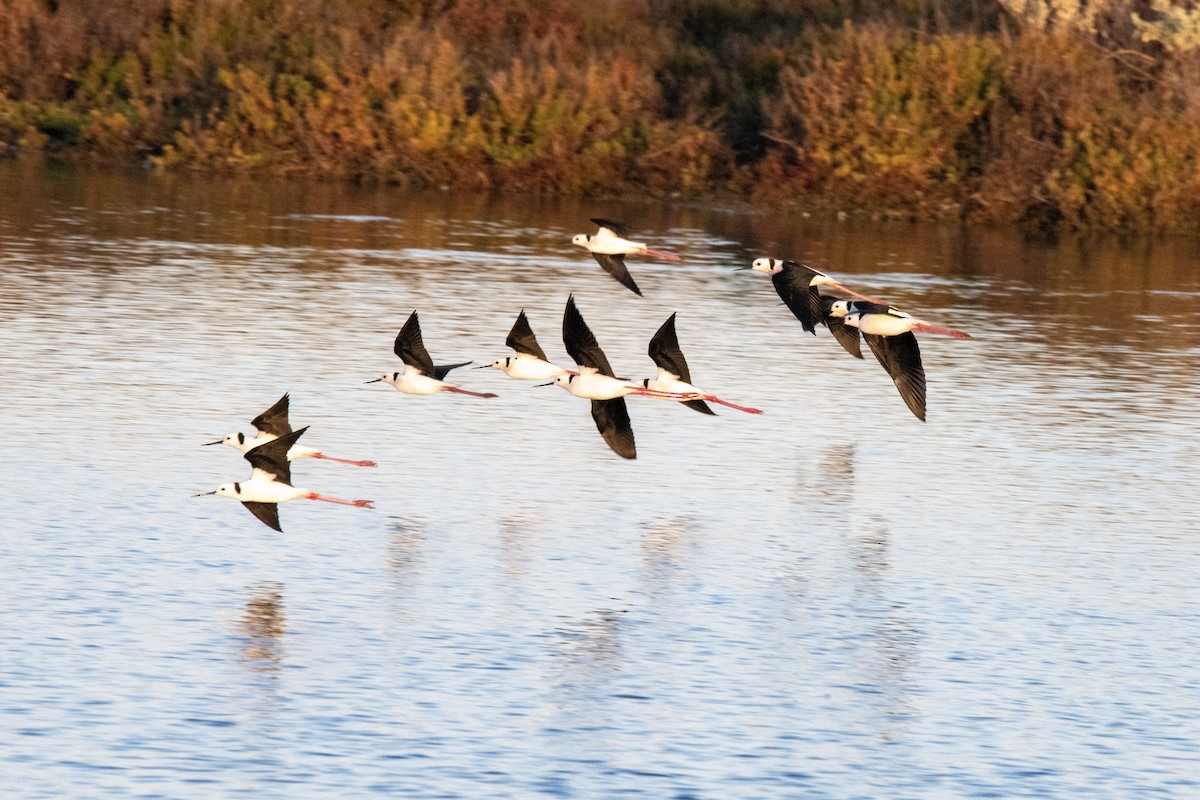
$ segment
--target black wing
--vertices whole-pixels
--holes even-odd
[[[862,334],[871,350],[892,379],[907,406],[918,419],[925,422],[926,414],[926,382],[917,339],[910,331],[900,335],[887,337],[869,334]]]
[[[473,363],[470,361],[447,365],[438,365],[434,367],[433,377],[439,380],[444,380],[445,376],[452,370]]]
[[[628,227],[625,223],[618,221],[602,218],[590,218],[591,222],[602,228],[607,228],[619,237],[626,238],[628,233]]]
[[[820,299],[822,306],[822,319],[825,325],[834,337],[848,353],[857,358],[862,358],[859,328],[845,325],[844,318],[831,316],[829,311],[836,298],[828,295],[821,295]]]
[[[288,418],[289,410],[289,394],[285,393],[275,404],[254,419],[251,424],[258,430],[278,437],[286,434],[292,431]]]
[[[519,314],[505,341],[506,346],[520,353],[530,355],[543,361],[548,361],[544,351],[540,348],[523,309]]]
[[[636,459],[636,449],[633,430],[624,397],[607,400],[591,400],[592,416],[601,435],[615,453],[623,458]]]
[[[414,367],[427,376],[433,376],[435,372],[435,367],[429,354],[424,346],[417,312],[414,310],[396,337],[394,345],[394,352],[402,361],[405,365]]]
[[[278,504],[274,503],[269,503],[242,501],[243,504],[254,516],[267,525],[277,531],[282,532],[278,515]]]
[[[676,314],[673,313],[660,327],[649,343],[649,355],[657,366],[675,375],[682,381],[686,383],[692,383],[687,363],[678,342],[675,326]]]
[[[623,255],[610,255],[592,252],[592,255],[605,271],[627,288],[642,297],[642,292],[626,268]]]
[[[290,485],[290,467],[287,457],[288,450],[295,444],[309,427],[305,427],[253,448],[243,455],[254,469],[259,469],[275,476],[275,480]]]
[[[567,352],[579,365],[594,368],[602,374],[612,377],[616,377],[605,355],[598,345],[593,335],[576,306],[572,294],[566,305],[563,321],[563,340]]]
[[[695,399],[693,400],[683,401],[682,404],[699,412],[710,415],[716,415],[716,413],[708,406],[704,400]]]
[[[816,273],[793,262],[786,262],[782,271],[772,275],[772,281],[780,297],[800,322],[804,330],[814,334],[816,325],[823,316],[819,291],[810,284]]]

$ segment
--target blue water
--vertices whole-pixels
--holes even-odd
[[[1200,797],[1200,516],[1199,512],[1200,249],[1191,241],[1027,240],[1017,234],[850,220],[832,223],[757,212],[647,203],[540,202],[275,182],[231,182],[0,166],[0,487],[0,772],[7,797],[773,798]],[[427,346],[438,363],[505,356],[504,335],[522,307],[551,358],[568,364],[559,336],[563,302],[570,291],[620,375],[651,376],[645,342],[672,311],[697,384],[767,412],[759,418],[723,409],[715,419],[658,401],[630,399],[640,458],[623,462],[598,438],[584,401],[487,370],[455,372],[462,385],[500,398],[411,397],[365,381],[398,367],[391,340],[412,309],[420,310]],[[731,271],[758,255],[795,255],[929,319],[976,333],[970,342],[923,337],[930,422],[917,422],[873,360],[853,361],[825,334],[805,335],[762,275]],[[285,534],[273,533],[229,498],[190,496],[250,475],[234,449],[199,445],[241,428],[287,390],[305,442],[337,456],[377,460],[377,470],[308,461],[294,464],[294,482],[336,496],[374,499],[376,511],[297,501],[280,507]],[[593,215],[629,219],[641,239],[685,256],[680,265],[629,259],[646,298],[632,296],[568,241]]]

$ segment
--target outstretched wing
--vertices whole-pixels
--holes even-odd
[[[285,393],[275,404],[252,420],[252,424],[257,430],[277,437],[282,436],[292,431],[288,418],[289,412],[289,394]]]
[[[287,456],[289,450],[307,430],[307,426],[251,449],[244,454],[245,459],[250,462],[253,468],[266,472],[274,476],[276,481],[290,485],[290,467]]]
[[[537,341],[524,310],[522,310],[519,314],[505,341],[506,346],[511,348],[517,352],[532,356],[543,361],[549,361]]]
[[[692,383],[686,360],[679,346],[675,326],[676,313],[673,313],[660,327],[649,343],[649,355],[657,366],[673,374],[686,383]]]
[[[820,299],[822,306],[822,319],[825,325],[834,337],[848,353],[857,358],[863,358],[860,339],[859,329],[855,327],[846,325],[842,317],[831,316],[829,311],[836,298],[828,295],[821,295]]]
[[[422,374],[433,377],[435,370],[433,362],[423,343],[421,331],[417,312],[414,310],[396,337],[394,345],[394,352],[402,361],[405,365],[420,370]]]
[[[473,363],[470,361],[447,365],[437,365],[434,367],[432,375],[438,380],[444,380],[445,376],[452,370]]]
[[[624,398],[618,398],[607,400],[591,400],[592,416],[601,435],[613,451],[622,458],[636,459],[636,449],[633,431]]]
[[[926,382],[917,339],[910,331],[899,335],[887,337],[869,334],[862,334],[871,350],[892,379],[907,406],[918,419],[925,422],[926,412]]]
[[[628,226],[623,222],[602,218],[591,218],[590,221],[595,224],[601,229],[602,234],[606,228],[612,234],[622,238],[626,238],[628,231]]]
[[[640,296],[643,294],[626,268],[623,255],[611,255],[593,252],[593,256],[606,272],[627,288]]]
[[[815,272],[794,262],[786,262],[782,270],[772,275],[772,281],[780,297],[800,322],[804,330],[814,334],[816,325],[823,315],[819,291],[810,284]]]
[[[282,532],[279,520],[278,511],[278,504],[246,501],[242,501],[243,504],[254,516],[267,525],[277,531]]]
[[[563,337],[564,345],[568,353],[579,365],[593,368],[602,374],[612,377],[616,377],[607,359],[577,308],[571,294],[566,305],[563,321]]]

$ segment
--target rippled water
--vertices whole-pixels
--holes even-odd
[[[127,176],[0,165],[0,416],[4,434],[0,552],[0,772],[8,795],[24,797],[267,797],[272,796],[765,798],[1194,797],[1200,794],[1200,592],[1200,438],[1200,248],[1193,240],[1030,242],[1011,232],[815,220],[683,205],[501,199],[297,183]],[[364,381],[397,368],[391,340],[411,310],[420,309],[427,345],[437,362],[502,357],[506,331],[523,307],[551,358],[568,362],[558,335],[563,303],[571,291],[619,374],[651,375],[645,342],[672,311],[697,384],[767,414],[706,417],[666,403],[630,401],[640,458],[625,463],[603,446],[583,401],[482,370],[455,373],[461,384],[500,398],[410,397]],[[930,422],[916,422],[876,363],[849,359],[826,334],[805,335],[761,275],[731,270],[759,254],[800,256],[871,294],[978,336],[970,342],[923,337]],[[280,507],[285,534],[268,530],[231,499],[190,496],[249,474],[235,450],[199,445],[247,424],[286,390],[307,444],[381,464],[375,471],[312,461],[295,465],[295,483],[335,495],[375,499],[376,512],[299,501]],[[567,240],[595,215],[629,219],[647,241],[685,255],[681,265],[629,260],[645,299],[629,294]]]

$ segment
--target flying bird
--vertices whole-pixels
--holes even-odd
[[[942,334],[961,339],[973,338],[967,333],[927,322],[885,304],[839,300],[829,305],[828,315],[831,320],[840,319],[847,331],[852,330],[860,333],[881,365],[892,379],[909,409],[923,422],[926,418],[926,381],[919,346],[914,332]]]
[[[588,250],[604,270],[623,285],[641,297],[642,293],[625,265],[624,256],[632,254],[649,256],[669,260],[680,260],[679,256],[650,249],[645,244],[627,240],[628,228],[624,223],[600,218],[593,218],[589,220],[599,226],[598,232],[592,235],[580,234],[573,236],[572,243]]]
[[[844,324],[849,328],[858,329],[874,355],[891,378],[907,406],[917,418],[924,422],[926,418],[926,381],[919,346],[915,335],[910,331],[889,335],[867,333],[862,326],[875,327],[871,318],[878,314],[855,311],[844,316]]]
[[[763,272],[771,276],[772,282],[779,296],[801,323],[805,331],[815,334],[817,323],[822,321],[824,314],[818,286],[827,286],[870,302],[875,301],[850,289],[826,274],[796,261],[767,258],[756,258],[750,267],[739,267],[738,270],[750,270]]]
[[[491,364],[479,367],[475,369],[492,368],[500,370],[511,378],[526,380],[548,380],[571,372],[550,362],[537,341],[524,310],[519,314],[506,339],[506,345],[516,351],[516,355],[494,360]]]
[[[705,401],[710,401],[752,414],[762,414],[760,410],[733,404],[701,390],[692,385],[688,366],[679,344],[675,326],[676,314],[672,314],[655,333],[649,344],[649,355],[658,367],[657,378],[645,379],[642,383],[645,388],[678,395],[678,398],[667,397],[702,413],[715,414]]]
[[[255,437],[248,437],[242,432],[231,433],[219,440],[207,443],[205,446],[224,444],[238,449],[243,454],[254,448],[292,432],[289,420],[289,394],[285,393],[275,404],[252,420],[251,424],[256,430]],[[328,456],[318,449],[296,445],[287,452],[288,461],[292,461],[302,458],[316,458],[363,467],[376,467],[376,462],[364,460],[358,461]]]
[[[430,395],[445,391],[483,398],[496,398],[496,394],[473,392],[445,382],[444,378],[453,369],[468,365],[470,361],[447,365],[435,366],[423,343],[418,314],[414,310],[396,337],[394,344],[394,352],[405,365],[404,371],[388,373],[365,383],[386,382],[402,393],[421,395]]]
[[[632,384],[626,379],[616,377],[606,357],[576,306],[573,295],[568,299],[563,318],[563,339],[566,350],[579,366],[579,373],[558,376],[550,383],[565,389],[575,396],[591,400],[591,411],[598,430],[613,451],[623,458],[636,459],[635,438],[624,397],[631,394],[663,397],[663,393]]]
[[[278,504],[299,499],[306,499],[373,509],[372,500],[349,500],[327,496],[310,490],[293,486],[291,480],[288,452],[307,429],[306,427],[280,436],[248,451],[243,455],[253,468],[251,478],[246,481],[222,484],[216,490],[199,494],[194,496],[220,495],[237,499],[259,520],[277,531],[282,531],[278,515]]]

